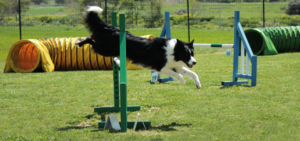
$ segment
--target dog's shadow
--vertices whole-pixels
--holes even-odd
[[[165,82],[158,82],[160,81],[155,82],[151,82],[151,80],[148,80],[147,83],[154,84],[168,84],[169,86],[169,83]]]
[[[173,127],[189,127],[193,124],[179,124],[175,122],[171,122],[173,123],[166,125],[154,126],[150,126],[149,129],[146,130],[150,131],[156,130],[165,131],[176,131],[178,130]],[[136,130],[145,130],[144,128],[139,128]]]

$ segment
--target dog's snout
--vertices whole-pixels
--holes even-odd
[[[193,65],[196,65],[196,62],[193,62]]]

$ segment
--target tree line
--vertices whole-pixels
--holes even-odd
[[[126,18],[128,23],[134,25],[138,25],[138,17],[141,17],[144,21],[145,27],[150,28],[162,26],[160,24],[164,22],[161,21],[163,19],[162,6],[165,0],[107,0],[107,13],[103,12],[102,15],[103,17],[107,16],[107,22],[110,23],[111,12],[114,11],[118,12],[121,11],[125,12],[126,15],[130,15]],[[51,2],[58,5],[65,5],[67,8],[69,4],[77,5],[76,10],[77,12],[84,11],[86,6],[93,5],[98,5],[104,8],[105,0],[55,0],[51,1],[47,0],[21,0],[21,11],[24,12],[29,10],[29,5],[36,5],[47,4]],[[18,17],[19,10],[18,4],[18,0],[0,0],[0,22],[6,16],[15,16],[17,21]],[[190,13],[193,18],[193,14],[202,6],[201,3],[206,2],[222,2],[226,3],[235,2],[260,2],[263,0],[190,0]],[[287,14],[292,15],[300,15],[300,0],[293,0],[289,2],[289,6],[285,9]],[[281,2],[287,0],[266,0],[266,2]],[[183,1],[177,0],[182,3],[187,1]],[[143,12],[147,10],[147,13]],[[183,10],[184,13],[187,12]]]

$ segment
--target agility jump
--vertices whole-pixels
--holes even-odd
[[[240,12],[239,11],[235,11],[234,30],[234,44],[208,44],[194,43],[194,46],[197,47],[234,47],[233,68],[233,80],[231,81],[224,81],[220,84],[225,85],[235,85],[246,84],[249,82],[247,81],[238,81],[238,78],[251,79],[251,86],[256,86],[257,76],[257,56],[253,54],[252,50],[248,41],[246,37],[240,22],[239,19]],[[165,16],[165,24],[161,34],[161,37],[167,36],[167,39],[171,37],[170,23],[170,19],[168,14],[166,11]],[[162,82],[174,81],[173,77],[165,78],[161,79],[159,74],[155,74],[152,71],[152,75],[151,82],[160,81],[158,82],[164,83]],[[241,50],[241,52],[240,73],[238,73],[239,61],[239,55]],[[246,54],[246,74],[245,72],[244,67],[245,60],[244,62],[245,52]],[[250,62],[252,63],[251,74],[250,73]],[[241,37],[241,48],[239,42]],[[154,76],[155,80],[153,78]]]
[[[234,25],[234,44],[194,44],[194,46],[203,47],[233,47],[234,49],[233,64],[233,77],[232,81],[224,81],[220,84],[225,85],[233,85],[248,84],[248,81],[238,81],[238,78],[249,79],[251,80],[251,86],[256,86],[257,80],[257,56],[253,54],[252,50],[248,41],[246,37],[240,22],[240,13],[239,11],[235,11],[235,13],[234,18],[235,16]],[[241,54],[240,69],[240,74],[238,70],[239,66],[239,54]],[[246,53],[246,74],[245,72],[244,59]],[[251,71],[252,70],[250,75],[250,61],[252,65]],[[240,45],[240,38],[241,40],[241,48]]]
[[[233,85],[246,84],[249,82],[247,81],[238,81],[238,78],[251,79],[251,86],[256,86],[257,74],[257,56],[253,54],[252,50],[246,37],[240,22],[240,13],[239,11],[235,11],[234,32],[234,48],[233,67],[233,77],[232,81],[224,81],[223,80],[222,85]],[[239,38],[241,38],[241,60],[240,73],[238,73],[239,61],[239,53],[240,47],[239,42]],[[246,75],[244,72],[244,59],[245,49],[246,51]],[[252,64],[252,70],[250,75],[249,68],[250,70],[249,64],[249,60]]]
[[[121,119],[120,123],[121,127],[121,131],[126,132],[127,128],[131,128],[133,127],[135,122],[133,121],[127,121],[127,110],[130,111],[136,111],[140,110],[140,106],[127,106],[127,89],[126,58],[126,40],[125,19],[125,14],[119,14],[120,32],[120,83],[119,80],[119,70],[118,66],[114,61],[113,65],[114,95],[114,107],[96,107],[94,108],[94,112],[116,112],[120,111],[121,113]],[[112,12],[112,25],[117,28],[117,16],[116,12]],[[144,122],[146,127],[150,127],[152,122],[148,121],[139,121],[137,124],[138,127],[142,127]],[[99,122],[98,124],[99,128],[104,128],[106,122]],[[119,103],[121,99],[121,106],[119,106]],[[119,100],[119,98],[120,94],[121,96]]]

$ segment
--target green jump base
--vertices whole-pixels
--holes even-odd
[[[220,84],[225,85],[235,85],[248,84],[248,81],[224,81]]]
[[[119,112],[121,107],[94,107],[94,112]],[[127,111],[139,111],[140,110],[140,106],[139,105],[135,105],[133,106],[127,106]]]
[[[127,128],[133,128],[135,123],[135,121],[127,121]],[[102,121],[104,122],[98,122],[98,127],[100,128],[104,128],[106,123],[106,121]],[[136,128],[144,128],[144,126],[142,122],[142,121],[138,121],[137,124]],[[150,125],[151,127],[151,122],[149,121],[143,121],[145,125],[147,130],[148,128],[149,130]],[[120,126],[121,125],[121,121],[119,121]]]

